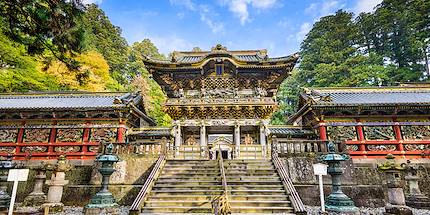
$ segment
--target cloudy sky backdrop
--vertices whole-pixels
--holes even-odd
[[[167,54],[174,50],[190,50],[194,47],[199,47],[206,51],[219,42],[231,50],[244,49],[268,49],[270,56],[283,56],[299,51],[300,43],[316,21],[321,17],[331,14],[340,9],[351,11],[355,13],[370,12],[382,0],[214,0],[210,1],[202,0],[85,0],[84,3],[97,3],[106,13],[114,25],[121,27],[123,36],[127,39],[129,44],[148,38],[153,41],[162,53]]]

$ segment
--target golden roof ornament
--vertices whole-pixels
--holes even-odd
[[[222,44],[218,44],[214,47],[212,47],[211,52],[227,52],[227,48],[226,47],[221,45]]]

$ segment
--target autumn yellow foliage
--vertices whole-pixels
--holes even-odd
[[[65,64],[59,61],[54,62],[44,71],[49,75],[53,76],[61,87],[72,90],[94,91],[112,91],[121,90],[121,86],[110,76],[109,71],[109,66],[105,59],[104,59],[102,55],[95,51],[89,51],[78,55],[74,59],[79,62],[80,66],[78,69],[74,70],[69,69]],[[39,66],[42,68],[42,65]]]

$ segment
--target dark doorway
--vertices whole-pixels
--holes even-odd
[[[228,151],[226,150],[222,150],[221,153],[223,159],[228,159]],[[217,159],[219,155],[219,151],[216,151],[216,157]]]

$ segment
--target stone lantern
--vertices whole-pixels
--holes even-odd
[[[385,207],[386,212],[384,213],[387,215],[412,215],[412,212],[410,208],[406,206],[405,202],[405,198],[403,190],[403,186],[405,185],[405,181],[402,178],[402,172],[407,169],[406,164],[398,164],[394,161],[394,157],[391,153],[386,156],[387,160],[384,164],[378,165],[379,170],[385,173],[386,180],[388,189],[388,203]]]
[[[39,166],[33,168],[31,168],[37,172],[34,181],[34,187],[32,192],[26,197],[25,198],[23,202],[23,205],[28,206],[40,206],[44,203],[46,202],[47,198],[44,192],[43,191],[43,187],[46,177],[46,169],[44,165],[42,164],[43,165]]]
[[[12,155],[9,154],[4,160],[4,158],[0,160],[0,211],[4,211],[8,209],[9,207],[10,202],[11,198],[7,192],[7,179],[9,170],[15,168],[16,164],[12,162]]]
[[[341,166],[341,162],[349,159],[349,156],[345,154],[340,154],[336,153],[335,148],[333,142],[328,142],[327,146],[328,148],[328,154],[322,155],[320,158],[320,160],[328,164],[327,173],[330,174],[332,181],[332,191],[328,197],[327,197],[325,206],[328,211],[331,211],[346,214],[354,214],[358,213],[358,208],[354,204],[354,203],[341,189],[341,177],[343,173]]]
[[[46,183],[49,187],[48,192],[47,199],[46,203],[42,205],[42,209],[48,207],[50,212],[59,212],[63,211],[64,204],[61,202],[64,186],[68,184],[69,180],[65,180],[65,173],[71,170],[72,166],[68,162],[65,155],[60,155],[55,165],[48,164],[44,166],[45,169],[53,171],[51,177],[51,179],[46,181]]]
[[[409,188],[409,194],[406,198],[406,205],[414,208],[425,209],[430,209],[430,198],[429,198],[421,193],[418,182],[420,178],[418,175],[418,168],[415,166],[411,165],[409,160],[408,159],[407,174],[404,179],[408,182]]]
[[[85,214],[98,214],[104,210],[111,214],[115,213],[115,211],[118,205],[115,200],[112,194],[108,189],[110,175],[111,176],[115,170],[113,165],[120,160],[117,155],[113,155],[113,144],[109,144],[106,148],[105,154],[97,156],[96,161],[101,163],[101,167],[99,170],[102,176],[102,185],[101,190],[92,197],[89,204],[85,206],[84,211],[85,209]]]

